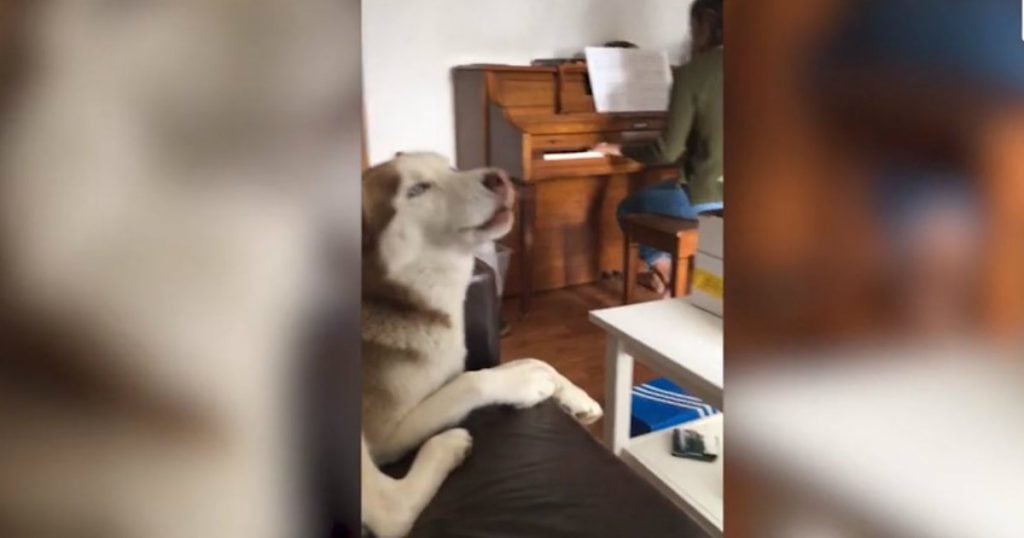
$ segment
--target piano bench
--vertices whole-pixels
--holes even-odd
[[[698,244],[698,221],[653,214],[629,214],[621,219],[624,240],[623,259],[624,275],[623,304],[630,304],[635,289],[639,258],[638,252],[640,244],[670,253],[672,261],[671,281],[668,289],[673,297],[680,297],[689,293],[692,268]]]

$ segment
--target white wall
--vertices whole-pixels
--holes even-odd
[[[397,151],[433,150],[454,158],[454,121],[450,69],[458,64],[493,63],[527,64],[533,59],[571,56],[586,47],[615,39],[629,40],[642,47],[666,50],[674,63],[680,60],[688,34],[688,11],[691,0],[363,0],[363,23],[364,87],[367,112],[367,136],[371,163],[388,159]]]

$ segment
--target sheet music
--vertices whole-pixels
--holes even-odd
[[[597,47],[586,47],[585,52],[589,76],[597,111],[602,113],[619,112],[639,112],[664,111],[668,110],[672,80],[672,73],[666,53],[652,50]]]

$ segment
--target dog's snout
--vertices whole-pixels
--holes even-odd
[[[507,186],[508,179],[502,172],[496,171],[490,171],[485,174],[483,178],[483,183],[485,187],[494,192],[501,192],[508,187]]]

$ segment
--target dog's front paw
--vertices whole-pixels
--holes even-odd
[[[519,368],[509,369],[502,373],[500,381],[502,385],[500,393],[504,395],[503,401],[518,408],[526,408],[531,407],[553,396],[558,388],[558,380],[548,369],[538,366],[526,365]]]
[[[435,435],[426,442],[421,450],[429,457],[448,469],[453,469],[462,463],[470,452],[472,445],[472,438],[468,431],[462,428],[454,428]]]
[[[603,416],[603,411],[600,405],[584,391],[572,383],[565,382],[556,395],[558,401],[560,406],[564,411],[572,416],[579,422],[585,425],[593,424]]]
[[[551,365],[539,359],[533,358],[524,358],[505,363],[495,369],[499,370],[514,371],[518,373],[527,372],[545,372],[555,384],[555,390],[552,395],[558,402],[561,408],[581,423],[586,425],[594,423],[604,415],[601,406],[584,391],[562,375]],[[536,402],[542,401],[546,396]]]

